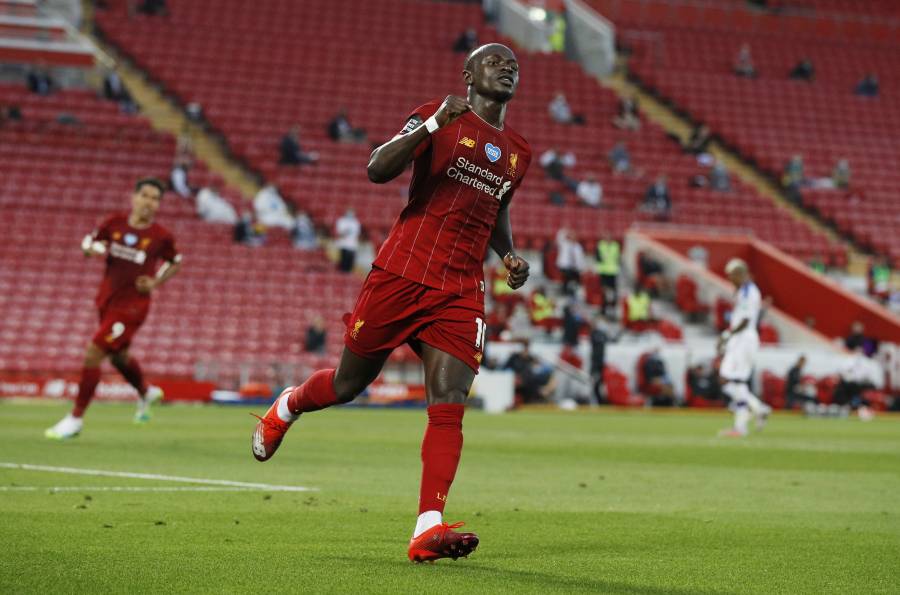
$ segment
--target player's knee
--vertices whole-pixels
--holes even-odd
[[[468,390],[457,387],[437,387],[433,390],[429,391],[431,404],[464,404],[468,395]]]
[[[344,378],[339,374],[334,377],[334,388],[337,399],[340,403],[347,403],[353,400],[368,386],[355,378]]]
[[[96,367],[100,365],[107,354],[93,343],[89,343],[85,352],[84,363],[84,367]]]

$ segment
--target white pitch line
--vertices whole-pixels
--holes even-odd
[[[212,486],[0,486],[0,492],[33,492],[37,491],[60,492],[93,492],[97,491],[118,492],[248,492],[257,490],[249,488],[224,486],[220,487]]]
[[[278,491],[300,492],[309,491],[317,491],[317,488],[313,488],[302,486],[275,485],[262,483],[254,483],[214,479],[196,478],[143,473],[110,471],[78,468],[0,462],[0,468],[21,470],[94,476],[140,479],[200,484],[205,485],[223,486],[248,489]]]

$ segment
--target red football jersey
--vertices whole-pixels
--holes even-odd
[[[105,273],[96,300],[97,307],[101,309],[109,307],[117,308],[149,304],[150,295],[138,292],[135,286],[136,279],[141,275],[154,276],[160,260],[175,262],[180,260],[172,234],[155,222],[143,230],[129,225],[127,214],[117,214],[106,219],[98,229],[93,232],[94,239],[108,243]]]
[[[414,171],[409,191],[409,200],[376,257],[374,265],[395,274],[430,287],[454,293],[484,303],[484,286],[482,264],[495,224],[501,199],[510,198],[521,183],[531,160],[531,150],[525,139],[507,125],[499,129],[486,122],[473,112],[469,111],[427,137],[415,150]],[[413,117],[428,118],[438,110],[443,101],[433,101],[413,110],[401,135],[415,128]]]

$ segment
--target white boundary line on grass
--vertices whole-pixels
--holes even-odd
[[[0,462],[0,468],[33,471],[94,476],[139,479],[199,484],[203,485],[220,486],[253,490],[285,491],[292,492],[317,491],[317,488],[301,486],[275,485],[271,484],[243,482],[227,480],[196,478],[143,473],[111,471],[66,467],[25,464],[6,462]]]
[[[211,486],[0,486],[0,492],[34,492],[38,491],[57,492],[95,492],[99,491],[114,492],[246,492],[259,491],[252,488],[221,486],[223,487]]]

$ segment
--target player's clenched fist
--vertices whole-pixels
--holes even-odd
[[[504,257],[503,261],[508,271],[507,280],[507,284],[513,289],[517,289],[523,286],[529,275],[529,264],[521,256],[510,253]]]
[[[463,114],[471,109],[471,106],[465,98],[452,95],[448,95],[437,111],[434,116],[438,124],[442,127],[450,123]]]

